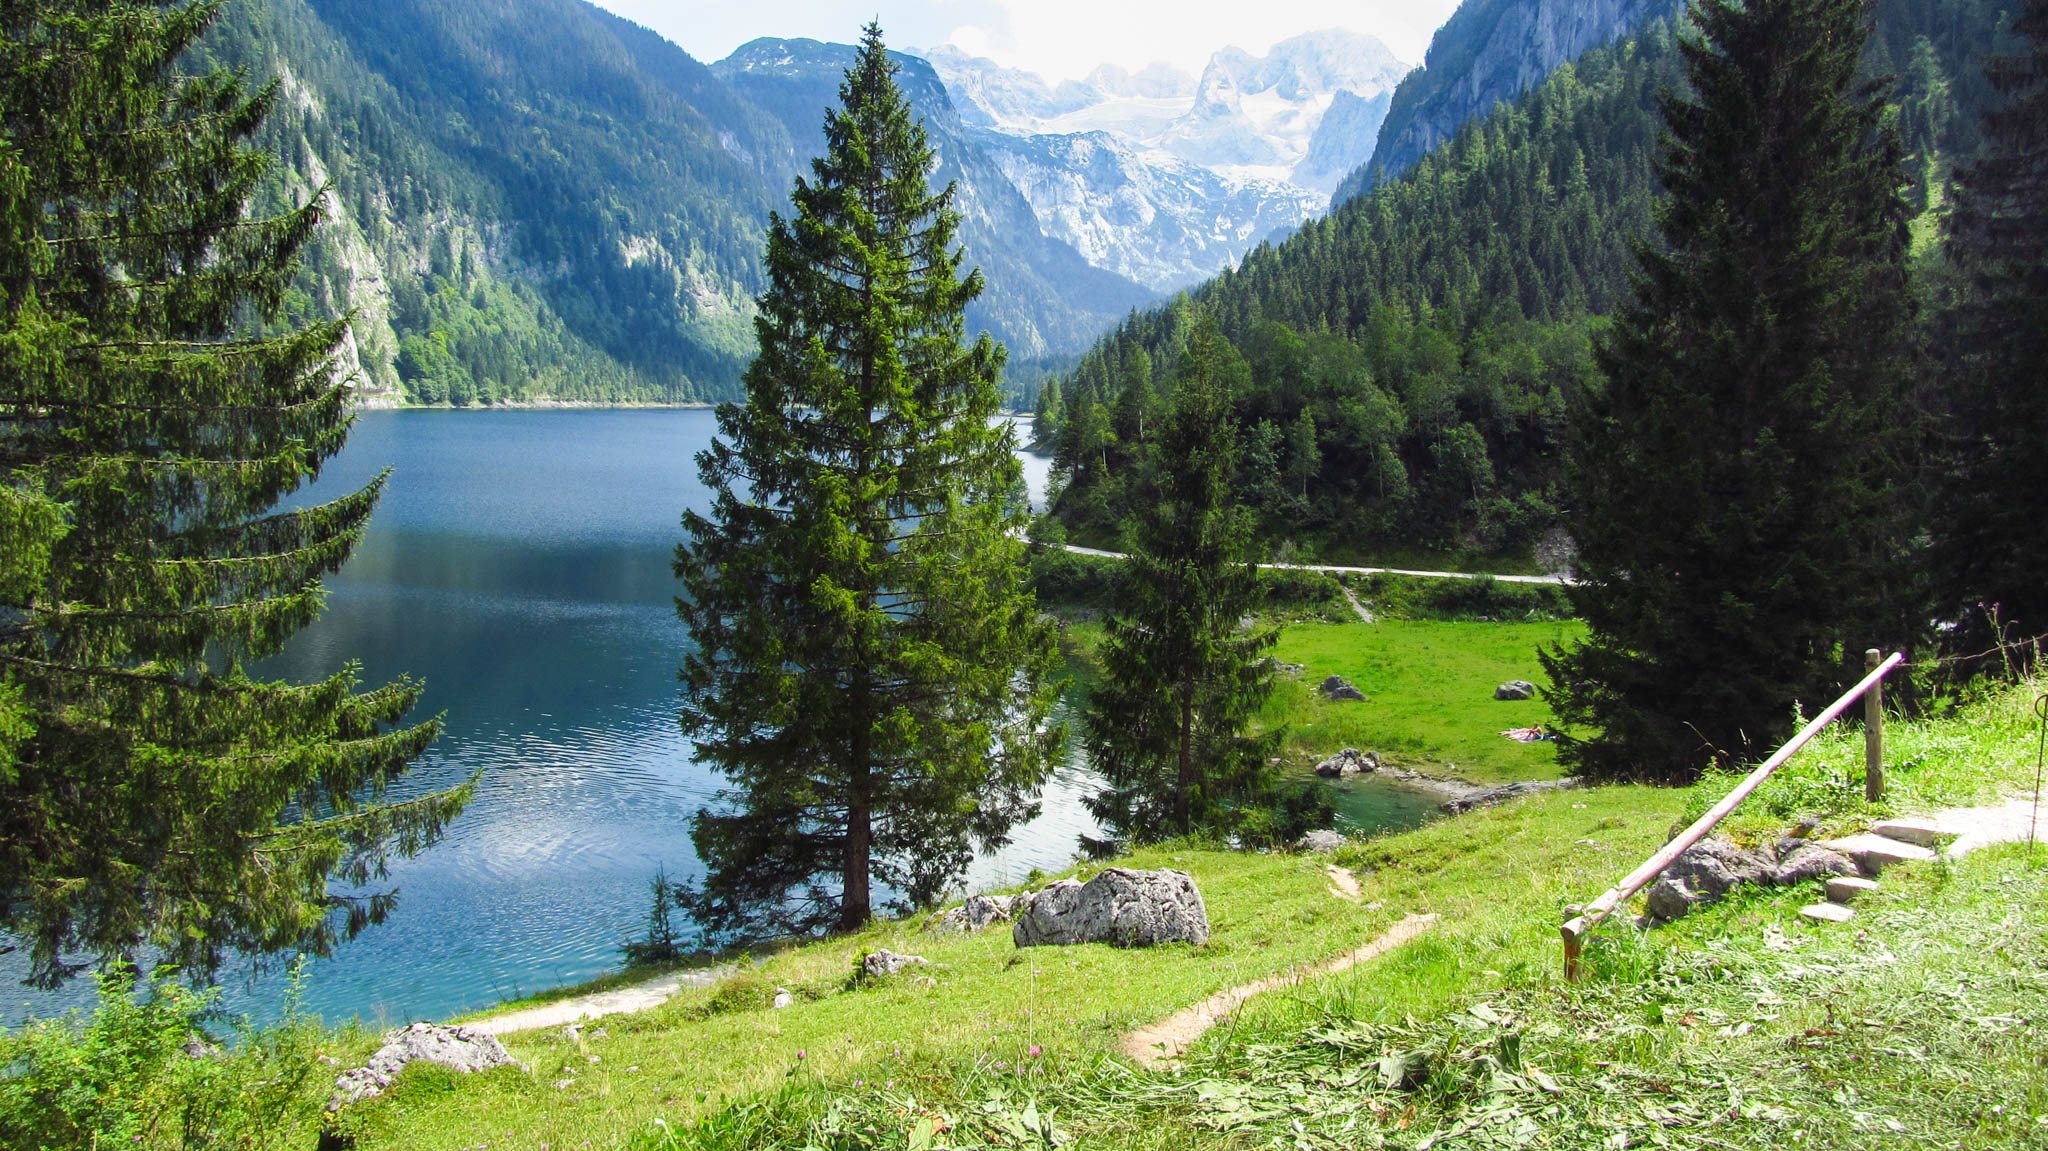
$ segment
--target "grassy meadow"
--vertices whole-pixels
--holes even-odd
[[[1384,761],[1428,773],[1453,774],[1482,783],[1554,778],[1558,773],[1554,743],[1516,743],[1498,734],[1503,730],[1551,723],[1551,712],[1541,699],[1510,702],[1493,699],[1494,687],[1511,678],[1543,682],[1535,654],[1539,647],[1568,641],[1584,633],[1575,621],[1520,623],[1384,619],[1376,623],[1302,624],[1285,627],[1273,653],[1278,660],[1305,666],[1300,676],[1280,680],[1260,722],[1287,727],[1286,750],[1291,759],[1310,763],[1346,746],[1378,751]],[[1363,702],[1326,700],[1315,690],[1326,675],[1347,677],[1368,698]]]
[[[571,1039],[552,1031],[512,1036],[510,1048],[530,1066],[467,1079],[423,1067],[346,1119],[360,1149],[494,1147],[887,1149],[1104,1148],[1113,1151],[1276,1148],[1963,1147],[2048,1147],[2048,1078],[2035,1027],[2048,1009],[2048,873],[2020,847],[1991,849],[1959,864],[1894,870],[1848,926],[1812,926],[1796,918],[1819,884],[1745,893],[1675,924],[1642,932],[1618,917],[1589,942],[1585,984],[1563,984],[1557,930],[1567,904],[1593,897],[1664,841],[1672,825],[1726,789],[1713,779],[1695,789],[1611,787],[1547,794],[1346,847],[1333,857],[1358,877],[1357,902],[1332,894],[1321,870],[1332,857],[1239,853],[1187,842],[1145,851],[1121,863],[1185,868],[1202,888],[1216,927],[1209,945],[1129,953],[1098,945],[1017,951],[1003,932],[939,941],[912,920],[766,957],[721,984]],[[1844,772],[1854,733],[1829,737],[1758,794],[1736,831],[1758,838],[1816,812],[1833,828],[1936,803],[1975,802],[2032,782],[2035,728],[2028,689],[2009,689],[1944,720],[1895,724],[1891,802],[1870,808]],[[1231,985],[1335,957],[1412,912],[1439,917],[1419,939],[1338,976],[1308,977],[1253,999],[1173,1069],[1141,1070],[1114,1052],[1120,1034]],[[857,956],[880,945],[927,955],[930,966],[868,985],[850,978]],[[797,993],[793,1008],[768,1006],[777,985]]]

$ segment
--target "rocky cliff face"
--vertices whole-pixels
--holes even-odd
[[[1387,90],[1366,98],[1349,91],[1339,91],[1335,95],[1309,143],[1306,154],[1293,171],[1292,184],[1328,195],[1349,174],[1370,159],[1378,134],[1391,108],[1392,92]]]
[[[1655,17],[1675,15],[1682,6],[1678,0],[1466,0],[1433,38],[1425,64],[1400,83],[1370,159],[1341,182],[1332,201],[1339,204],[1401,173],[1472,119],[1536,86],[1559,65],[1632,30]]]

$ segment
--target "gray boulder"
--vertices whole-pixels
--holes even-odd
[[[1335,701],[1364,701],[1367,697],[1351,682],[1340,676],[1333,675],[1326,678],[1319,686],[1319,690],[1325,698]]]
[[[1172,942],[1205,943],[1211,933],[1203,900],[1191,877],[1181,871],[1169,869],[1146,871],[1109,867],[1083,884],[1071,879],[1059,881],[1027,897],[1017,910],[1012,933],[1016,947],[1104,942],[1123,947],[1140,947]]]
[[[1706,901],[1706,897],[1690,889],[1685,883],[1667,877],[1659,879],[1649,890],[1647,897],[1647,917],[1653,921],[1671,920],[1681,917],[1696,904]]]
[[[977,933],[997,923],[1010,922],[1013,906],[1020,897],[1013,896],[970,895],[960,906],[948,909],[928,920],[925,928],[927,932],[944,935]]]
[[[1311,853],[1326,853],[1335,851],[1344,846],[1348,840],[1340,833],[1329,829],[1318,829],[1306,833],[1295,845],[1298,850]]]
[[[417,1060],[439,1064],[466,1074],[502,1066],[524,1067],[506,1051],[501,1042],[494,1036],[460,1026],[451,1027],[421,1022],[385,1034],[385,1042],[363,1067],[350,1070],[337,1077],[329,1111],[383,1093],[407,1063]]]
[[[1498,685],[1493,698],[1500,701],[1521,701],[1533,699],[1537,689],[1531,682],[1519,680],[1513,680]]]
[[[1334,778],[1355,774],[1371,773],[1379,770],[1381,765],[1377,754],[1372,752],[1362,753],[1356,748],[1346,748],[1317,764],[1314,770],[1317,775]]]
[[[1648,916],[1655,921],[1679,918],[1695,905],[1720,899],[1737,886],[1747,883],[1783,886],[1831,876],[1858,874],[1856,864],[1843,854],[1799,837],[1784,837],[1775,844],[1748,851],[1722,838],[1705,839],[1681,855],[1648,892]]]
[[[1856,864],[1845,855],[1809,841],[1799,840],[1796,846],[1780,855],[1771,880],[1779,886],[1836,876],[1851,876],[1860,874]]]
[[[928,962],[924,957],[896,953],[885,948],[864,956],[862,963],[862,974],[872,979],[896,974],[910,966],[926,964]]]
[[[1701,841],[1681,855],[1664,873],[1665,878],[1684,883],[1691,890],[1711,899],[1718,899],[1741,883],[1770,883],[1777,869],[1777,859],[1768,851],[1748,851],[1727,840],[1716,837]]]

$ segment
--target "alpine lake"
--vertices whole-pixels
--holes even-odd
[[[332,1023],[355,1017],[374,1027],[448,1016],[591,978],[619,966],[621,942],[644,935],[654,873],[685,881],[702,873],[688,838],[690,816],[714,799],[720,780],[697,762],[677,720],[679,660],[689,639],[675,613],[672,559],[683,509],[709,505],[693,459],[716,431],[710,410],[364,411],[345,448],[293,502],[314,503],[355,489],[389,467],[390,482],[355,557],[329,581],[326,613],[257,671],[273,678],[313,680],[355,660],[367,686],[411,674],[427,684],[416,718],[443,715],[446,730],[392,798],[478,781],[474,800],[438,845],[410,860],[394,860],[378,889],[400,892],[392,917],[309,965],[304,1006]],[[1086,765],[1070,753],[1042,794],[1042,812],[1001,850],[976,859],[964,883],[972,891],[1020,883],[1033,868],[1056,873],[1075,859],[1078,837],[1099,830],[1081,802],[1092,782]],[[1436,798],[1390,782],[1349,780],[1331,789],[1343,828],[1355,834],[1412,827],[1436,812]],[[0,1023],[53,1014],[90,1001],[89,980],[52,994],[23,987],[24,954],[0,955]],[[279,962],[223,970],[223,1008],[261,1020],[277,1015],[288,983]],[[1034,503],[1043,499],[1050,461],[1021,456]]]

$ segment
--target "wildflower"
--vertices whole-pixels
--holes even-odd
[[[1039,1058],[1042,1053],[1042,1049],[1040,1045],[1034,1044],[1029,1047],[1028,1054],[1030,1058],[1035,1059]]]

